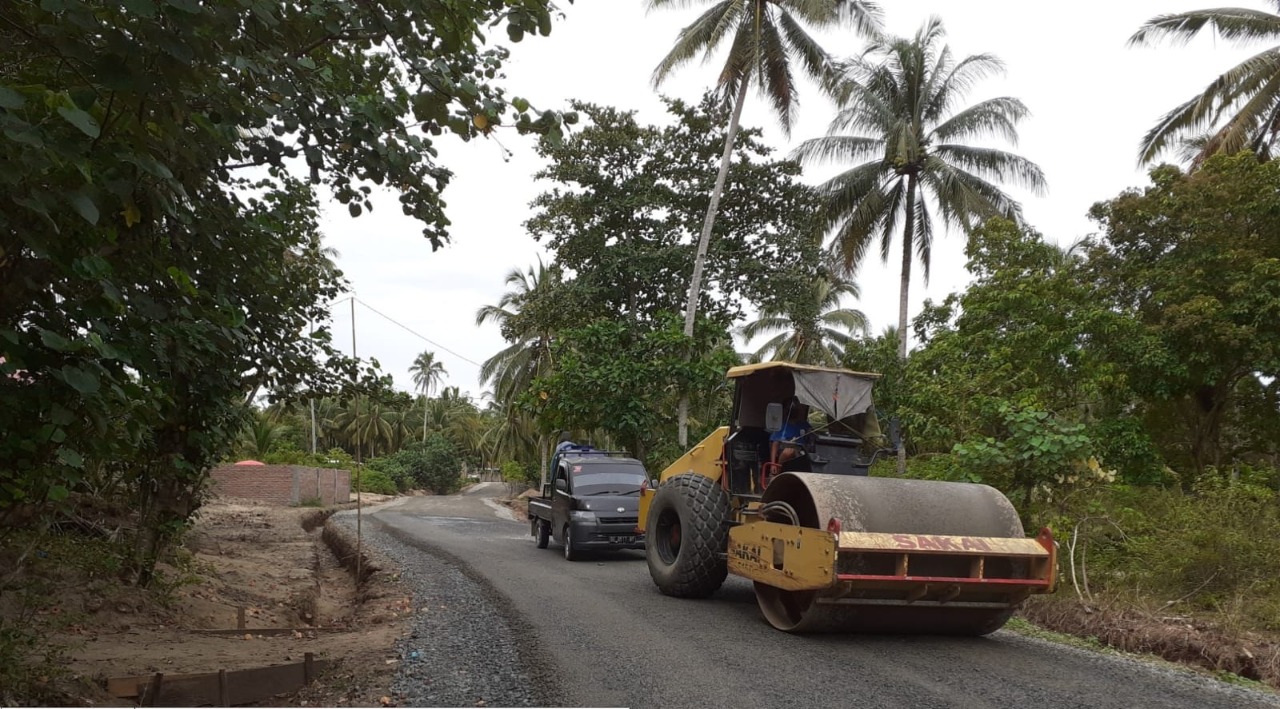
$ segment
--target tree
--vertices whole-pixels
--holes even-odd
[[[458,452],[452,443],[444,436],[438,433],[431,433],[425,441],[410,446],[393,457],[396,463],[419,485],[438,494],[449,494],[458,488],[460,481]]]
[[[785,131],[789,133],[797,95],[792,66],[798,62],[806,74],[821,81],[830,77],[830,57],[807,32],[805,25],[815,28],[850,26],[867,35],[879,30],[879,7],[865,0],[714,0],[710,8],[682,30],[674,46],[654,71],[653,82],[656,88],[675,70],[701,53],[706,61],[726,42],[730,51],[716,83],[726,101],[732,105],[718,173],[705,212],[686,300],[684,329],[686,337],[693,337],[705,258],[721,200],[748,87],[753,80],[775,110]],[[679,445],[687,445],[686,420],[689,402],[682,398],[679,413]],[[686,0],[648,0],[651,9],[688,4]]]
[[[289,429],[285,426],[260,413],[255,413],[242,433],[240,444],[243,454],[260,461],[270,453]]]
[[[524,401],[537,412],[545,430],[601,430],[633,450],[652,452],[679,429],[668,426],[682,398],[694,405],[684,423],[698,429],[723,417],[723,369],[736,359],[728,348],[728,330],[743,317],[745,303],[789,312],[791,303],[811,298],[811,276],[818,263],[820,235],[808,217],[817,208],[813,190],[798,181],[799,164],[772,158],[757,129],[745,128],[736,144],[719,236],[705,256],[710,287],[703,293],[695,338],[671,330],[688,294],[683,286],[696,235],[706,207],[706,193],[688,186],[706,183],[716,169],[725,110],[709,96],[697,105],[666,101],[675,123],[665,127],[641,125],[631,113],[589,104],[574,104],[588,119],[581,131],[559,145],[542,145],[542,152],[552,161],[538,176],[554,184],[534,201],[536,213],[525,226],[555,253],[555,265],[574,275],[523,303],[521,311],[509,322],[529,331],[552,332],[550,366]],[[707,367],[720,370],[705,379]]]
[[[508,51],[483,49],[485,26],[506,27],[512,39],[551,29],[548,0],[364,3],[336,0],[295,3],[225,3],[77,0],[38,3],[28,0],[0,4],[0,183],[5,204],[0,213],[0,409],[6,435],[0,443],[0,516],[22,504],[44,509],[76,489],[87,463],[127,464],[139,522],[127,565],[144,585],[160,552],[191,517],[208,467],[235,442],[255,390],[334,392],[357,372],[332,348],[326,327],[309,332],[344,285],[319,248],[315,186],[323,184],[355,216],[368,209],[373,185],[391,184],[401,193],[402,210],[418,219],[435,246],[447,238],[440,194],[450,175],[434,158],[433,138],[447,131],[468,140],[505,123],[523,131],[558,132],[563,119],[554,113],[533,118],[525,101],[510,100],[493,82]]]
[[[840,91],[842,107],[825,137],[805,141],[796,151],[801,160],[813,163],[863,161],[823,184],[825,220],[836,230],[832,249],[851,274],[878,240],[882,259],[887,260],[900,223],[902,247],[898,329],[900,358],[907,358],[909,288],[913,253],[918,254],[926,281],[929,273],[935,213],[947,225],[969,229],[988,216],[1021,214],[1019,205],[990,181],[1011,181],[1039,191],[1045,186],[1041,170],[1028,160],[1002,150],[966,145],[963,141],[994,134],[1016,142],[1016,125],[1028,112],[1019,100],[1007,97],[989,99],[960,110],[954,110],[974,81],[1002,69],[999,59],[983,53],[956,60],[941,42],[945,33],[940,21],[933,17],[911,38],[886,38],[875,41],[862,56],[847,61]],[[856,131],[868,135],[846,135],[844,131]]]
[[[642,329],[631,328],[626,321],[601,319],[581,327],[562,330],[553,346],[557,364],[552,373],[538,379],[524,402],[553,430],[583,430],[602,429],[612,435],[636,457],[670,461],[672,450],[658,447],[672,433],[670,412],[681,391],[697,392],[700,400],[721,398],[726,389],[724,372],[738,361],[724,332],[704,321],[697,334],[701,341],[691,347],[681,330],[678,314],[669,312],[657,327]]]
[[[557,288],[561,280],[560,270],[547,267],[539,260],[537,267],[529,267],[525,272],[515,268],[506,275],[505,283],[512,288],[502,295],[497,305],[482,306],[476,313],[476,325],[480,326],[492,321],[500,326],[504,338],[511,344],[484,362],[480,371],[480,385],[493,385],[495,402],[504,416],[503,421],[492,428],[486,439],[499,450],[511,455],[525,443],[533,443],[545,483],[548,445],[545,433],[533,434],[534,421],[524,415],[516,403],[538,377],[547,373],[552,362],[551,345],[555,325],[523,311],[528,305],[534,309],[547,300],[544,294]],[[528,438],[536,434],[536,442]]]
[[[760,317],[742,327],[741,334],[749,341],[760,335],[776,333],[757,350],[756,357],[762,360],[766,358],[837,367],[844,354],[845,349],[859,332],[865,332],[867,325],[866,317],[861,311],[843,307],[841,303],[845,296],[858,297],[858,287],[851,281],[843,279],[828,269],[823,269],[813,277],[808,298],[787,310],[776,309],[761,312]]]
[[[427,401],[433,390],[447,373],[442,363],[436,360],[434,352],[424,351],[416,357],[409,370],[412,375],[412,379],[422,398],[424,414],[423,419],[423,438],[424,442],[427,434],[427,416],[426,411]]]
[[[366,457],[374,457],[380,449],[385,450],[391,446],[394,433],[391,423],[386,419],[387,408],[384,403],[375,398],[364,395],[358,395],[352,399],[337,419],[337,424],[354,450],[366,452]]]
[[[877,39],[864,54],[844,64],[844,79],[839,89],[842,108],[831,124],[828,136],[804,142],[796,152],[805,162],[864,161],[824,183],[826,220],[836,230],[832,248],[852,274],[878,239],[882,259],[887,262],[898,225],[902,221],[902,248],[898,326],[900,359],[907,357],[909,289],[913,252],[919,255],[926,283],[929,275],[935,211],[946,226],[973,227],[978,220],[995,215],[1020,216],[1020,206],[990,181],[1013,181],[1038,191],[1045,185],[1041,170],[1028,160],[1001,150],[963,144],[969,139],[994,134],[1016,142],[1016,125],[1028,112],[1019,100],[1007,97],[989,99],[958,111],[953,110],[974,81],[1003,68],[992,55],[978,54],[956,61],[942,41],[945,32],[938,18],[930,18],[912,38]],[[905,472],[905,448],[899,448],[899,473]],[[870,135],[845,135],[844,131],[859,131]]]
[[[513,269],[505,276],[505,283],[512,288],[504,293],[497,305],[486,305],[477,310],[476,326],[492,322],[498,325],[510,346],[486,360],[482,365],[479,378],[481,385],[494,385],[494,400],[502,406],[511,403],[528,388],[530,382],[547,368],[550,362],[549,346],[554,332],[533,322],[531,317],[520,318],[522,308],[529,303],[542,301],[541,294],[556,287],[561,279],[559,271],[548,267],[539,260],[537,266],[525,270]]]
[[[536,177],[553,185],[531,203],[536,213],[525,225],[532,236],[555,253],[557,267],[573,271],[573,278],[526,301],[526,309],[511,322],[539,320],[552,331],[598,317],[623,318],[638,323],[651,321],[660,313],[682,311],[687,292],[684,279],[709,196],[697,187],[711,179],[724,138],[725,110],[708,94],[697,105],[663,99],[673,123],[664,127],[640,124],[632,113],[593,104],[575,103],[574,110],[588,117],[583,128],[561,144],[541,143],[539,152],[551,161]],[[799,183],[799,164],[774,158],[756,128],[741,129],[726,182],[729,186],[715,244],[704,254],[707,289],[700,295],[699,314],[725,328],[742,317],[744,301],[775,309],[808,297],[811,275],[818,265],[819,230],[808,216],[817,206],[813,190]]]
[[[1167,113],[1143,138],[1139,152],[1140,163],[1149,164],[1169,148],[1181,145],[1194,167],[1216,153],[1231,154],[1248,149],[1263,158],[1270,158],[1280,123],[1280,49],[1279,45],[1270,47],[1242,62],[1216,78],[1200,93]],[[1229,7],[1160,15],[1149,20],[1129,39],[1130,46],[1148,46],[1162,39],[1187,42],[1207,28],[1230,42],[1280,41],[1280,14],[1247,8]],[[1269,4],[1280,9],[1280,2],[1272,0]]]
[[[1280,224],[1273,218],[1280,206],[1280,163],[1261,163],[1250,153],[1208,158],[1197,171],[1187,174],[1169,165],[1151,171],[1152,185],[1094,206],[1091,214],[1103,232],[1086,246],[1095,298],[1113,311],[1127,315],[1095,329],[1090,335],[1115,363],[1144,404],[1139,411],[1168,461],[1185,464],[1182,485],[1189,486],[1206,468],[1238,461],[1251,450],[1268,450],[1277,431],[1262,429],[1238,441],[1239,449],[1226,448],[1223,430],[1248,415],[1240,408],[1263,384],[1280,375]]]

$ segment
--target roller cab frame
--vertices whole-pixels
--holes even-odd
[[[879,456],[897,452],[896,424],[887,437],[880,430],[870,394],[878,375],[780,362],[733,367],[727,375],[735,384],[732,419],[660,473],[658,488],[642,490],[637,531],[647,533],[646,553],[655,583],[667,595],[698,597],[710,595],[729,572],[753,581],[763,615],[777,629],[796,632],[831,631],[984,634],[997,630],[1030,594],[1053,592],[1056,580],[1056,546],[1047,528],[1033,538],[1026,537],[1015,509],[1001,493],[985,485],[867,477],[867,470]],[[795,441],[770,441],[772,433],[807,413],[812,432]]]

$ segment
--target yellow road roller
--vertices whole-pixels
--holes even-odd
[[[983,635],[999,630],[1028,595],[1053,591],[1056,577],[1056,547],[1048,529],[1028,539],[1016,511],[1003,494],[987,485],[870,477],[867,470],[878,457],[896,452],[897,431],[882,436],[871,399],[877,375],[782,362],[768,362],[730,368],[728,375],[735,385],[731,420],[662,471],[656,488],[642,489],[639,516],[650,574],[661,593],[681,598],[704,598],[716,592],[730,572],[753,581],[759,608],[770,625],[787,632],[866,632]]]

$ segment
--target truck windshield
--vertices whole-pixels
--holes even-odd
[[[637,494],[647,475],[642,465],[575,465],[573,471],[574,493],[580,495],[592,495],[615,494],[622,495]]]

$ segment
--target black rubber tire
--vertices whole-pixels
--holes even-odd
[[[550,523],[540,519],[537,523],[536,538],[537,548],[544,549],[548,547],[551,534]]]
[[[720,588],[727,576],[727,563],[724,555],[727,550],[730,507],[728,495],[717,482],[703,475],[688,473],[670,478],[658,489],[650,506],[646,527],[646,555],[651,578],[663,594],[683,598],[706,598]]]
[[[579,560],[582,554],[574,548],[572,544],[572,529],[570,525],[566,525],[564,529],[563,541],[564,553],[564,558],[570,562]]]

